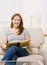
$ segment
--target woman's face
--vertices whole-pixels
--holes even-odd
[[[21,20],[19,16],[15,16],[13,20],[13,23],[14,27],[18,28],[18,27],[20,24]]]

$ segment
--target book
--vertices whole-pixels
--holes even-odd
[[[4,50],[6,50],[12,46],[16,46],[23,47],[27,45],[30,41],[30,40],[19,41],[18,40],[16,41],[12,41],[10,42],[6,45],[6,49]]]

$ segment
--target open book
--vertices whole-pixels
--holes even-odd
[[[23,47],[27,45],[30,41],[31,40],[26,40],[22,41],[12,41],[8,43],[5,50],[6,50],[10,47],[14,45],[15,46]]]

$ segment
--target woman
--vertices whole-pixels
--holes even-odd
[[[19,13],[15,13],[12,17],[11,19],[11,28],[9,30],[7,30],[7,32],[6,32],[4,37],[2,41],[2,45],[1,46],[4,51],[6,47],[6,44],[12,41],[14,41],[14,40],[19,40],[22,41],[22,40],[30,40],[30,37],[28,31],[23,27],[23,21],[21,15]],[[29,55],[28,51],[26,50],[26,48],[21,48],[17,46],[11,46],[5,53],[4,57],[3,58],[2,61],[5,61],[6,60],[6,61],[10,61],[10,62],[4,62],[3,65],[6,64],[6,65],[15,65],[16,63],[15,61],[17,60],[18,57],[23,57],[23,56],[26,56]],[[27,46],[30,49],[30,43]],[[11,61],[13,61],[11,62]],[[14,61],[14,62],[13,62]]]

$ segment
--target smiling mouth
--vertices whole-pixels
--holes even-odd
[[[18,25],[20,23],[13,23]]]

